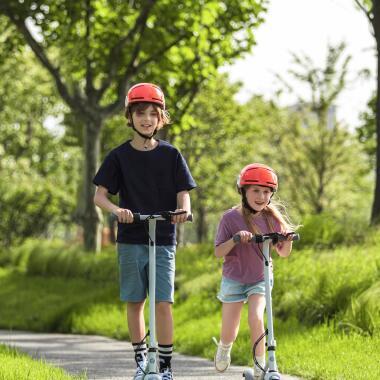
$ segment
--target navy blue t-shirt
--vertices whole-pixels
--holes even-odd
[[[183,157],[177,149],[163,140],[158,140],[157,148],[147,151],[140,151],[133,148],[129,140],[112,150],[105,159],[93,180],[94,185],[106,187],[112,195],[119,194],[119,207],[128,209],[135,213],[145,214],[149,215],[163,211],[174,211],[177,207],[177,193],[195,188],[196,184]],[[133,244],[148,244],[148,237],[147,228],[141,223],[135,224],[119,223],[118,230],[117,242]],[[156,245],[172,245],[176,244],[175,231],[175,225],[165,221],[158,221],[156,231]]]

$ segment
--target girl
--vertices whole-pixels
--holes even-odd
[[[248,302],[248,317],[252,343],[253,345],[264,331],[265,288],[263,264],[259,246],[249,242],[253,234],[263,234],[272,232],[285,233],[294,231],[294,227],[288,220],[271,202],[272,197],[278,188],[278,182],[276,174],[270,167],[257,163],[253,163],[243,168],[237,180],[237,188],[242,200],[241,204],[225,212],[219,224],[215,242],[215,255],[219,258],[224,258],[222,280],[218,298],[222,303],[222,322],[221,335],[219,343],[214,339],[218,347],[214,358],[216,370],[222,372],[229,368],[231,347],[238,333],[241,311],[244,303]],[[274,248],[280,256],[286,257],[290,254],[292,247],[292,241],[284,241],[276,244]],[[265,368],[265,343],[263,338],[258,345],[255,352],[257,360],[261,367]],[[255,379],[260,379],[263,373],[259,367],[255,365],[254,372]],[[234,235],[240,235],[240,243],[236,244],[233,239]]]

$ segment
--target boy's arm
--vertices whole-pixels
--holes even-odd
[[[94,203],[99,207],[109,212],[115,214],[118,218],[119,223],[133,223],[133,215],[131,211],[127,209],[120,208],[109,200],[108,195],[108,189],[102,186],[98,186],[95,193],[94,198]]]
[[[177,194],[177,209],[174,211],[181,211],[185,210],[187,212],[186,213],[179,215],[174,216],[172,219],[172,223],[181,223],[186,222],[187,218],[191,213],[191,206],[190,195],[188,191],[182,191],[178,193]]]

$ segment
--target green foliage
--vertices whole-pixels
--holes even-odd
[[[117,281],[118,275],[116,258],[114,253],[105,251],[100,254],[95,256],[86,252],[78,245],[73,245],[69,246],[62,242],[58,241],[52,242],[48,241],[42,240],[30,240],[20,246],[0,251],[0,263],[19,267],[20,269],[25,270],[28,275],[35,276],[57,276],[67,278],[77,278],[103,282]]]
[[[268,125],[276,124],[279,112],[272,104],[266,102],[258,96],[245,105],[238,104],[234,99],[241,85],[229,83],[227,77],[220,75],[215,80],[209,81],[207,85],[203,86],[189,111],[186,130],[181,129],[181,133],[175,135],[174,144],[179,147],[187,160],[198,186],[192,193],[192,202],[197,224],[197,243],[213,239],[214,230],[210,227],[217,224],[222,212],[240,202],[240,198],[236,190],[236,178],[242,167],[251,162],[260,161],[260,156],[257,152],[262,145],[263,149],[270,149],[270,144],[262,140],[263,132]]]
[[[269,137],[273,132],[276,155],[272,158],[280,176],[280,183],[284,183],[284,196],[291,204],[293,209],[301,216],[312,214],[319,214],[325,211],[336,215],[348,209],[352,210],[352,204],[359,210],[364,207],[368,210],[370,201],[363,194],[371,193],[372,189],[369,165],[354,135],[343,125],[336,120],[335,113],[335,105],[338,98],[346,86],[348,67],[351,57],[345,53],[345,43],[327,47],[326,62],[325,67],[318,67],[312,62],[311,57],[293,54],[293,68],[289,72],[289,76],[294,82],[286,85],[292,92],[295,82],[305,87],[310,93],[309,97],[297,96],[298,102],[289,113],[281,125],[277,126],[275,131],[272,127],[268,132]]]
[[[39,176],[31,170],[27,173],[23,172],[28,166],[20,168],[21,164],[15,164],[1,170],[2,176],[2,180],[0,184],[0,202],[2,205],[2,217],[0,223],[0,240],[2,244],[8,246],[12,244],[17,244],[29,237],[40,236],[47,233],[50,228],[60,223],[69,223],[74,206],[74,199],[61,186],[62,184],[52,178],[46,178]]]
[[[360,245],[344,246],[331,250],[294,250],[288,259],[274,257],[275,277],[273,299],[278,360],[282,372],[295,374],[305,378],[332,379],[349,378],[355,372],[355,379],[366,379],[367,373],[358,370],[364,361],[368,370],[377,376],[379,353],[376,348],[380,342],[379,328],[380,234],[374,229]],[[66,270],[66,259],[59,261],[58,256],[64,258],[70,256],[77,266],[84,265],[83,274],[88,270],[88,265],[80,261],[77,248],[65,246],[58,242],[44,244],[36,242],[30,242],[13,250],[0,253],[0,263],[5,254],[11,258],[11,263],[20,265],[20,269],[28,270],[28,265],[32,263],[32,257],[41,254],[41,276],[27,276],[15,271],[0,269],[0,301],[4,311],[0,315],[0,326],[40,330],[56,330],[83,333],[100,333],[123,339],[128,338],[123,307],[117,300],[117,279],[99,272],[92,272],[91,281],[77,278],[75,273]],[[216,297],[221,275],[221,261],[214,257],[212,245],[190,245],[178,250],[176,260],[177,269],[176,298],[174,313],[176,323],[175,334],[176,349],[182,352],[212,358],[215,350],[210,337],[220,335],[221,306]],[[247,314],[244,307],[240,332],[232,353],[234,363],[243,365],[252,364]],[[91,267],[96,267],[96,261],[102,262],[101,267],[116,266],[115,259],[109,252],[101,255],[90,256]],[[336,352],[340,352],[340,360],[336,360]],[[59,273],[66,278],[50,275]],[[29,306],[27,310],[23,307],[27,302]]]
[[[2,217],[0,223],[0,240],[3,245],[16,244],[31,236],[39,236],[53,230],[59,224],[69,224],[74,210],[76,184],[78,177],[78,150],[74,148],[64,148],[60,138],[47,130],[43,125],[48,116],[55,116],[62,110],[62,106],[58,103],[55,92],[42,69],[37,66],[30,52],[22,48],[11,57],[7,55],[0,66],[0,96],[2,100],[0,116],[1,133],[0,140],[0,202],[2,206]],[[3,45],[0,49],[0,57],[4,54]]]
[[[30,277],[16,270],[5,270],[0,267],[0,296],[2,307],[2,311],[0,315],[0,324],[3,328],[24,330],[41,331],[56,331],[67,332],[70,325],[70,317],[73,312],[87,308],[96,303],[108,302],[107,300],[113,297],[117,297],[116,284],[110,284],[99,286],[99,282],[94,282],[84,279],[72,279],[68,282],[66,278],[60,277],[50,277],[48,282],[45,277],[39,276]]]
[[[55,368],[42,360],[34,360],[25,354],[7,346],[0,345],[0,380],[27,380],[31,379],[46,380],[83,380],[87,378],[85,375],[71,376],[61,369]]]
[[[351,306],[347,311],[345,317],[341,323],[337,326],[345,331],[353,331],[372,336],[380,330],[380,279],[369,288],[362,293],[355,299],[352,300]],[[380,278],[380,268],[378,268],[378,278]]]
[[[308,247],[323,248],[339,246],[343,244],[348,245],[357,243],[363,241],[365,236],[368,234],[367,222],[365,217],[360,218],[354,214],[349,216],[345,214],[341,216],[328,212],[324,212],[316,215],[307,215],[302,220],[302,225],[299,231],[302,237],[300,241],[297,243],[297,247]]]
[[[117,1],[107,2],[100,0],[73,3],[67,0],[49,0],[42,2],[25,1],[0,3],[0,13],[2,17],[5,44],[9,46],[14,40],[14,34],[22,35],[24,43],[29,45],[41,64],[46,68],[54,82],[61,97],[70,108],[70,128],[78,129],[69,133],[68,141],[82,141],[85,172],[82,181],[83,187],[78,204],[78,213],[83,224],[85,236],[84,242],[88,250],[94,249],[97,243],[96,235],[99,219],[93,203],[94,188],[91,182],[99,160],[100,133],[105,121],[123,110],[126,91],[131,84],[138,82],[157,82],[165,92],[169,109],[174,111],[177,121],[185,114],[202,84],[217,74],[218,68],[240,57],[250,51],[255,42],[254,31],[263,21],[267,0],[235,0],[196,2],[188,0],[179,2],[173,0],[157,1]],[[82,140],[78,132],[79,129],[84,132]]]

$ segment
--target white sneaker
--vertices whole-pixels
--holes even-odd
[[[133,378],[133,380],[143,380],[145,375],[146,364],[147,364],[146,360],[140,360],[142,361],[137,362],[137,366],[135,374]]]
[[[214,360],[215,367],[217,371],[222,372],[226,371],[230,365],[231,359],[230,353],[232,347],[232,343],[228,344],[230,345],[225,345],[220,342],[218,343],[215,337],[212,338],[217,346],[217,351],[215,355]]]
[[[171,369],[170,368],[166,368],[163,372],[160,373],[161,377],[162,380],[174,380],[173,374]]]

